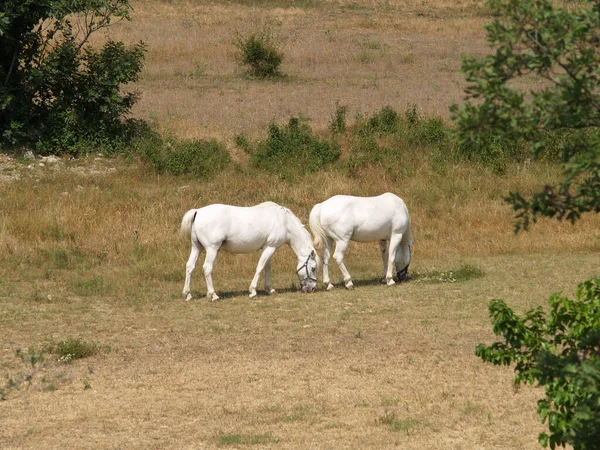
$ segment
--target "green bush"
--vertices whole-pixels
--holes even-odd
[[[399,155],[394,149],[383,146],[379,144],[375,136],[367,134],[368,135],[359,135],[350,140],[349,156],[346,162],[346,168],[347,172],[350,176],[354,176],[361,167],[372,165],[385,165],[389,167],[396,165],[399,161]]]
[[[339,157],[341,152],[338,144],[320,138],[314,135],[310,127],[298,118],[292,117],[286,126],[281,127],[274,123],[270,125],[267,139],[257,144],[257,149],[252,155],[252,163],[256,166],[277,174],[284,178],[288,178],[296,174],[300,175],[317,171],[329,163],[336,161]]]
[[[423,119],[419,113],[416,105],[412,105],[409,109],[405,111],[405,123],[403,131],[404,138],[409,144],[416,145],[440,145],[449,143],[449,131],[442,118],[438,117],[427,118]]]
[[[348,110],[348,106],[343,106],[337,105],[334,115],[329,127],[332,132],[337,133],[344,133],[346,130],[346,118]]]
[[[522,143],[503,139],[498,136],[489,134],[479,136],[478,138],[470,141],[462,140],[454,140],[453,154],[458,159],[467,160],[480,163],[490,168],[497,173],[503,173],[509,161],[522,161],[527,154],[524,149]]]
[[[0,87],[0,143],[9,146],[31,146],[41,154],[56,153],[81,154],[100,147],[107,150],[121,150],[130,136],[130,123],[125,119],[136,100],[135,93],[122,93],[121,89],[123,85],[137,80],[143,64],[145,46],[141,43],[128,48],[123,43],[110,40],[98,51],[87,45],[90,35],[110,25],[111,20],[127,18],[130,7],[127,0],[109,0],[101,2],[77,2],[62,0],[35,1],[7,0],[0,5],[0,77],[3,81]],[[78,23],[89,32],[78,34],[72,23]],[[77,16],[77,22],[71,19]]]
[[[541,433],[538,438],[541,445],[552,449],[569,444],[576,450],[597,449],[600,441],[600,422],[597,417],[600,403],[600,278],[593,278],[578,285],[575,301],[554,293],[548,300],[549,310],[546,315],[541,306],[527,311],[523,316],[519,316],[501,300],[491,300],[489,310],[494,333],[503,339],[488,346],[479,343],[476,349],[476,355],[486,362],[496,365],[515,364],[515,384],[528,383],[544,386],[545,397],[537,401],[537,411],[543,423],[547,422],[549,433]]]
[[[248,73],[252,76],[260,78],[276,77],[281,75],[279,68],[283,59],[283,54],[278,48],[274,40],[273,34],[269,28],[264,28],[263,30],[252,33],[245,37],[237,36],[233,44],[239,49],[238,60],[240,64],[247,69]]]
[[[230,163],[231,158],[224,145],[214,140],[190,140],[164,139],[156,133],[150,133],[135,143],[134,150],[142,159],[150,163],[156,172],[175,175],[191,175],[203,179],[208,179],[218,172],[224,169]]]
[[[359,134],[370,134],[374,133],[381,134],[391,134],[397,131],[401,123],[400,115],[389,106],[385,106],[366,121],[359,129]]]
[[[391,106],[386,106],[361,123],[358,124],[356,133],[362,136],[374,135],[383,136],[394,136],[398,142],[411,145],[437,145],[449,143],[449,131],[442,118],[436,117],[423,119],[418,112],[417,107],[413,105],[406,110],[403,119]]]

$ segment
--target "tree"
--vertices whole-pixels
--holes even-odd
[[[507,199],[516,212],[516,231],[525,228],[540,215],[575,221],[585,212],[600,212],[600,0],[583,0],[576,5],[564,5],[548,0],[489,0],[487,4],[494,18],[486,27],[488,40],[496,52],[484,58],[467,57],[462,61],[467,83],[465,103],[452,109],[460,151],[475,157],[502,151],[513,157],[521,148],[528,149],[536,157],[546,151],[550,140],[557,140],[564,175],[558,186],[547,186],[527,199],[519,193],[510,193]],[[544,386],[546,397],[538,401],[537,411],[543,423],[547,422],[549,433],[540,433],[539,442],[545,447],[572,445],[575,450],[598,449],[600,440],[600,421],[597,417],[600,410],[600,277],[579,284],[575,301],[554,294],[548,301],[549,311],[546,316],[541,307],[529,310],[521,318],[501,300],[492,300],[489,307],[494,333],[504,339],[488,346],[479,344],[475,352],[484,361],[499,365],[515,364],[515,384],[526,382]],[[537,88],[524,93],[519,87],[523,78],[536,81]]]
[[[136,80],[141,70],[145,50],[142,42],[128,49],[123,43],[108,40],[99,51],[89,46],[89,39],[96,31],[106,28],[115,20],[129,19],[129,0],[6,0],[0,6],[0,143],[7,145],[35,145],[40,152],[63,151],[74,153],[87,150],[91,146],[115,146],[127,135],[127,123],[122,120],[130,111],[136,99],[133,93],[120,93],[122,85]]]
[[[547,150],[548,136],[559,137],[559,156],[564,165],[563,180],[556,186],[547,186],[527,199],[519,193],[510,193],[507,199],[517,213],[516,228],[526,227],[540,215],[575,221],[585,212],[600,212],[600,138],[598,134],[600,121],[600,0],[581,0],[581,6],[560,7],[550,0],[489,0],[487,4],[494,18],[486,26],[488,42],[496,48],[495,53],[483,58],[464,57],[462,67],[467,83],[465,104],[452,106],[453,119],[457,127],[458,144],[461,151],[469,155],[487,154],[498,151],[498,144],[511,155],[518,148],[527,147],[535,157]],[[537,88],[524,93],[518,82],[525,79],[536,81]]]
[[[600,421],[597,416],[600,409],[600,277],[579,284],[577,291],[577,300],[572,300],[555,294],[549,298],[550,311],[546,317],[541,307],[527,311],[523,317],[519,317],[501,300],[493,300],[489,307],[494,333],[504,337],[503,341],[487,346],[481,344],[476,347],[476,354],[484,361],[499,365],[516,364],[515,384],[536,382],[545,388],[546,397],[538,401],[537,411],[542,421],[547,422],[550,434],[541,433],[538,441],[545,447],[549,444],[552,449],[559,445],[571,444],[575,450],[598,449],[600,444]]]

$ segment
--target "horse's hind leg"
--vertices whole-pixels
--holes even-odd
[[[211,247],[205,249],[206,253],[205,261],[203,267],[207,288],[207,295],[213,302],[219,299],[214,290],[212,279],[212,272],[215,260],[217,255],[218,249]]]
[[[327,237],[324,244],[323,252],[322,256],[323,264],[323,282],[326,286],[326,290],[330,290],[334,288],[333,284],[330,282],[328,266],[329,266],[329,262],[331,255],[331,248],[333,241],[331,238]]]
[[[351,280],[351,276],[348,271],[343,261],[344,255],[348,245],[348,241],[340,240],[336,240],[336,247],[333,256],[337,263],[342,273],[346,289],[353,289],[353,284]]]
[[[383,263],[383,272],[384,282],[386,282],[387,271],[388,267],[388,244],[387,240],[379,240],[379,245]]]
[[[271,285],[271,260],[269,259],[265,265],[265,277],[264,284],[267,295],[274,294],[275,292]]]
[[[187,301],[191,300],[192,296],[190,292],[190,287],[191,275],[195,267],[197,260],[202,249],[202,247],[198,241],[192,240],[192,247],[190,255],[188,260],[186,264],[186,274],[183,292],[183,294],[186,300]]]
[[[257,285],[259,280],[260,274],[270,260],[274,253],[276,249],[275,247],[266,247],[263,251],[259,260],[256,271],[255,275],[251,283],[249,290],[250,294],[249,297],[252,298],[257,295],[256,290]]]

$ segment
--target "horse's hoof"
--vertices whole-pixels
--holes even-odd
[[[327,291],[332,291],[330,290],[334,289],[334,285],[332,283],[328,283],[327,287],[326,288]]]
[[[276,290],[274,289],[267,289],[267,291],[266,291],[268,295],[275,294],[276,292]]]
[[[346,289],[351,290],[354,288],[353,282],[349,281],[345,284]]]
[[[219,300],[219,298],[217,294],[215,293],[211,293],[213,294],[207,294],[207,298],[208,296],[213,302]]]
[[[192,300],[192,296],[191,293],[188,293],[185,299],[185,301],[189,301]]]
[[[256,291],[254,291],[249,294],[249,298],[253,298],[257,296],[257,295]]]
[[[387,285],[388,287],[394,285],[395,283],[393,279],[389,279],[387,282]]]

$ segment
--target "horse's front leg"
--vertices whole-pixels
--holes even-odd
[[[396,275],[397,278],[400,282],[408,280],[408,267],[410,263],[411,258],[410,249],[410,243],[401,242],[398,248],[395,259]]]
[[[330,290],[334,288],[333,284],[330,282],[328,266],[329,266],[329,262],[331,255],[331,247],[333,242],[331,238],[327,237],[325,241],[322,255],[323,265],[323,282],[326,286],[326,290]]]
[[[210,247],[212,248],[206,248],[206,254],[205,261],[203,267],[204,272],[206,281],[207,289],[207,295],[213,302],[219,299],[214,290],[212,279],[212,273],[215,259],[217,255],[218,249]]]
[[[386,280],[388,269],[388,260],[389,262],[388,249],[387,240],[379,240],[379,245],[383,263],[383,273],[384,281],[382,282],[386,282]]]
[[[256,290],[257,285],[259,280],[260,274],[270,260],[274,253],[277,247],[266,247],[263,251],[259,260],[256,271],[255,275],[250,285],[249,290],[250,294],[249,297],[252,298],[257,295]]]
[[[353,289],[353,284],[351,280],[351,276],[348,271],[343,261],[344,255],[348,245],[348,241],[340,240],[336,240],[336,247],[333,256],[339,267],[342,273],[346,289]]]
[[[396,235],[391,235],[388,253],[388,262],[386,274],[386,282],[389,287],[395,284],[393,277],[393,269],[395,265],[394,263],[396,256],[397,251],[399,246],[402,239],[402,234]]]
[[[194,240],[192,240],[192,247],[190,255],[188,260],[186,264],[186,274],[183,292],[183,297],[184,295],[186,301],[191,300],[192,296],[190,292],[191,275],[195,267],[198,258],[202,248],[200,244]]]

